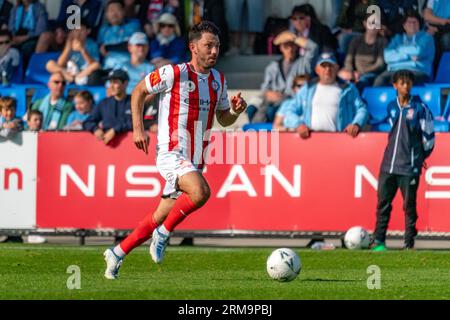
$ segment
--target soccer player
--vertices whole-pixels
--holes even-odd
[[[433,117],[429,109],[418,96],[411,96],[411,92],[414,82],[414,74],[407,70],[399,70],[393,76],[393,85],[397,92],[397,99],[389,103],[387,110],[388,118],[391,128],[380,171],[379,178],[377,213],[377,219],[374,237],[375,241],[372,251],[386,251],[385,239],[392,208],[392,202],[399,188],[404,199],[405,223],[404,249],[413,249],[417,232],[416,228],[417,214],[416,201],[421,171],[425,161],[432,153],[434,146],[434,130]]]
[[[204,205],[210,196],[210,189],[201,171],[205,163],[204,152],[209,140],[208,131],[212,126],[214,114],[221,125],[228,126],[234,123],[248,105],[239,93],[228,102],[227,86],[223,74],[214,69],[219,53],[220,42],[218,36],[219,30],[212,22],[204,21],[193,26],[189,32],[189,46],[192,56],[191,62],[175,65],[167,65],[150,73],[133,90],[131,103],[133,123],[133,137],[136,147],[148,154],[149,137],[145,133],[143,125],[143,107],[146,96],[159,94],[159,108],[157,154],[156,164],[160,173],[166,181],[161,200],[156,210],[147,216],[131,234],[117,246],[104,252],[106,264],[105,278],[115,279],[125,256],[142,243],[151,238],[150,253],[154,262],[161,263],[171,232],[190,214]]]

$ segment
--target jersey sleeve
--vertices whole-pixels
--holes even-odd
[[[220,96],[217,108],[217,110],[226,110],[230,108],[228,95],[227,88],[227,83],[225,79],[223,81],[223,89]]]
[[[156,94],[164,92],[170,91],[173,85],[174,79],[174,75],[173,68],[171,65],[167,65],[155,70],[147,75],[145,78],[145,82],[147,90],[149,94]]]

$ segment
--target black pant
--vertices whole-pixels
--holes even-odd
[[[396,194],[398,189],[400,189],[404,200],[403,207],[405,214],[405,247],[411,248],[414,247],[414,239],[417,234],[416,224],[417,218],[417,211],[416,206],[417,192],[419,184],[419,177],[396,175],[381,172],[379,177],[377,213],[377,219],[375,233],[375,240],[380,243],[384,243],[386,238],[386,234],[392,210],[392,202]]]

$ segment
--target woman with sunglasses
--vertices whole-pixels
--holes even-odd
[[[157,34],[150,44],[150,59],[152,64],[159,68],[168,64],[177,64],[186,61],[186,46],[181,34],[179,25],[175,16],[169,13],[164,13],[158,18],[156,30]]]

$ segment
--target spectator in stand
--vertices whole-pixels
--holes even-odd
[[[429,24],[429,28],[428,32],[433,36],[434,34],[439,53],[436,58],[440,59],[440,57],[443,52],[450,51],[450,5],[448,1],[436,0],[428,0],[426,7],[424,11],[424,17],[425,21]]]
[[[129,59],[127,47],[129,38],[136,32],[140,31],[140,23],[134,20],[128,21],[124,20],[124,3],[120,0],[109,0],[105,9],[106,24],[102,25],[100,28],[97,41],[100,47],[100,52],[104,59],[103,65],[104,69],[108,69],[113,68],[120,63]]]
[[[22,119],[16,118],[16,99],[9,97],[0,97],[0,137],[8,138],[15,134],[23,129]]]
[[[8,24],[9,18],[10,17],[13,6],[9,1],[5,0],[0,0],[0,29],[6,29],[8,28]]]
[[[143,0],[141,2],[138,17],[149,39],[153,40],[156,36],[155,25],[160,16],[165,13],[170,13],[176,17],[181,30],[183,35],[185,30],[184,25],[184,9],[179,0]],[[194,2],[194,1],[188,3],[190,4]]]
[[[69,20],[74,11],[67,10],[70,6],[77,5],[80,9],[80,16],[81,20],[84,20],[89,29],[97,31],[100,19],[102,6],[102,2],[99,0],[63,0],[59,12],[57,19],[49,21],[49,30],[41,34],[35,52],[60,51],[64,49],[64,45],[68,32],[68,22],[75,22],[71,20]]]
[[[83,129],[87,131],[93,132],[97,140],[101,141],[106,145],[108,145],[118,133],[124,132],[132,130],[131,110],[131,96],[126,94],[126,90],[129,79],[128,74],[123,70],[118,69],[110,72],[108,79],[110,83],[111,92],[112,96],[106,98],[94,107],[93,113],[83,122]]]
[[[98,81],[91,76],[95,71],[101,68],[99,61],[100,57],[98,45],[95,41],[88,37],[91,31],[90,27],[84,19],[81,22],[80,28],[70,31],[67,41],[63,50],[57,61],[51,60],[47,63],[46,67],[49,73],[59,72],[63,74],[64,78],[67,83],[74,83],[78,85],[97,85]]]
[[[302,74],[312,74],[314,62],[318,55],[318,47],[313,41],[305,38],[297,38],[296,35],[289,31],[284,31],[277,36],[274,40],[274,44],[279,47],[283,57],[280,60],[271,62],[265,69],[265,74],[261,89],[263,96],[263,101],[257,106],[253,105],[249,105],[247,113],[251,122],[273,122],[276,112],[282,101],[293,94],[291,85],[295,76]],[[299,47],[303,48],[306,52],[304,56],[299,56]]]
[[[176,17],[168,13],[163,13],[158,20],[156,30],[156,38],[150,43],[150,62],[158,68],[168,64],[177,64],[186,61],[186,45],[184,40],[181,36],[181,32]]]
[[[124,18],[129,20],[132,19],[139,19],[137,18],[138,14],[138,9],[139,1],[133,0],[124,0]]]
[[[149,45],[146,33],[138,32],[133,34],[129,41],[128,45],[128,49],[130,53],[130,60],[123,63],[118,68],[124,70],[127,72],[130,79],[128,83],[127,90],[127,94],[131,94],[132,91],[137,84],[148,74],[152,72],[156,68],[150,62],[146,60],[149,50]]]
[[[412,71],[415,77],[415,85],[422,85],[431,80],[433,67],[433,62],[435,54],[435,46],[433,37],[426,32],[421,30],[421,19],[418,13],[414,11],[408,11],[403,18],[403,25],[405,33],[396,35],[391,41],[384,52],[384,58],[387,65],[387,70],[378,76],[374,82],[374,86],[386,86],[390,84],[392,76],[396,71],[404,69]]]
[[[64,91],[66,83],[63,74],[60,72],[56,72],[51,75],[47,85],[51,92],[43,98],[36,101],[31,108],[33,110],[39,110],[43,115],[43,120],[42,129],[46,131],[49,130],[61,130],[67,122],[67,119],[73,109],[73,104],[64,97]]]
[[[377,0],[378,4],[382,11],[382,18],[384,21],[383,23],[386,27],[386,36],[390,38],[396,35],[404,32],[402,21],[405,14],[409,11],[414,11],[418,12],[419,10],[418,0]]]
[[[376,0],[343,0],[342,7],[336,23],[340,30],[338,37],[339,43],[339,48],[341,53],[346,54],[348,48],[351,41],[355,36],[360,35],[365,32],[364,20],[366,22],[367,11],[368,7],[372,5],[376,4]]]
[[[75,109],[68,117],[66,126],[63,128],[66,130],[76,131],[83,130],[83,122],[88,118],[92,111],[94,104],[94,100],[92,95],[89,91],[85,90],[81,90],[75,94],[74,99]]]
[[[225,0],[226,17],[230,31],[231,47],[227,55],[234,55],[240,53],[248,55],[253,54],[253,50],[257,33],[262,33],[264,29],[265,17],[265,6],[264,1],[256,0]],[[244,33],[247,37],[246,47],[242,49],[242,42]]]
[[[0,76],[2,80],[4,76],[7,79],[2,81],[5,82],[10,83],[12,78],[14,75],[20,63],[20,59],[21,59],[19,51],[15,48],[11,48],[12,35],[9,30],[0,30]]]
[[[35,51],[39,35],[47,30],[47,13],[44,5],[35,0],[17,0],[16,4],[12,10],[8,25],[8,29],[12,32],[13,38],[12,45],[20,51],[23,57],[25,70],[31,56]]]
[[[358,89],[361,94],[365,87],[372,86],[375,79],[379,74],[385,70],[384,54],[384,50],[387,44],[387,40],[383,37],[379,35],[379,29],[371,28],[367,28],[367,19],[371,16],[367,14],[363,23],[365,30],[364,34],[355,36],[351,41],[345,61],[344,68],[339,73],[340,78],[347,81],[355,82]]]
[[[295,102],[292,108],[285,113],[285,119],[289,119],[289,125],[295,128],[301,138],[305,139],[309,138],[312,132],[345,132],[355,138],[366,124],[369,116],[366,106],[355,86],[350,83],[340,82],[337,78],[337,74],[339,67],[335,58],[331,53],[322,53],[317,63],[315,70],[319,77],[319,80],[314,80],[303,87],[294,97]]]
[[[220,49],[220,55],[224,54],[228,52],[229,42],[229,36],[228,27],[225,14],[225,0],[196,0],[191,2],[186,16],[189,17],[187,24],[188,28],[204,20],[212,22],[218,27],[220,31],[219,38],[221,44]],[[183,35],[183,27],[182,30]]]
[[[30,110],[27,115],[27,131],[39,132],[42,128],[43,115],[42,114],[39,110]]]
[[[286,118],[285,115],[290,110],[295,107],[295,98],[291,97],[283,101],[281,105],[276,114],[275,119],[273,123],[273,129],[280,131],[284,131],[293,130],[297,128],[290,126],[289,119]],[[299,75],[294,78],[292,85],[292,89],[294,96],[310,79],[309,75],[303,74],[304,75]]]
[[[319,52],[332,52],[336,53],[338,45],[336,40],[328,26],[321,24],[318,18],[313,6],[309,4],[305,4],[294,7],[290,18],[291,22],[291,30],[299,37],[309,39],[316,43],[319,47]]]

